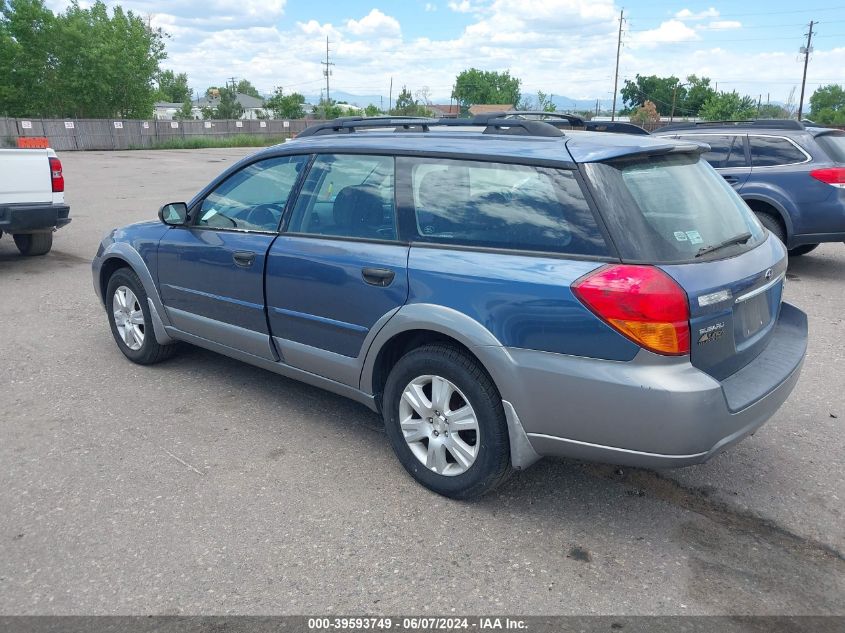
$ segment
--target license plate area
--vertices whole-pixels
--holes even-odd
[[[736,305],[734,309],[735,339],[737,347],[741,347],[742,343],[746,342],[771,323],[772,319],[771,299],[768,292],[750,298]]]

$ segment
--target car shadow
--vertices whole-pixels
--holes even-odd
[[[841,280],[845,274],[845,261],[834,256],[829,249],[821,252],[814,251],[806,255],[789,258],[787,273],[787,281],[800,281],[804,277],[812,279],[831,280]]]

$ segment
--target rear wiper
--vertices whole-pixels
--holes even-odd
[[[703,255],[732,245],[745,243],[752,237],[752,233],[746,232],[725,240],[715,245],[710,245],[700,248],[695,257],[699,257]]]

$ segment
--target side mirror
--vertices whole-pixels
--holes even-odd
[[[171,226],[182,226],[186,224],[188,219],[188,209],[186,203],[182,202],[175,202],[164,205],[160,209],[158,215],[160,220],[165,224]]]

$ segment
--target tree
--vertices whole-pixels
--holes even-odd
[[[340,108],[334,100],[326,100],[325,98],[321,98],[316,109],[317,113],[322,114],[323,118],[328,120],[337,118],[342,116],[345,114],[342,108]]]
[[[157,90],[154,80],[159,76],[159,63],[165,56],[162,30],[150,28],[142,18],[117,6],[110,10],[99,0],[86,9],[75,2],[63,13],[56,15],[44,7],[44,0],[0,0],[0,87],[0,112],[13,116],[121,117],[140,118],[152,116]]]
[[[368,117],[372,117],[382,115],[383,113],[378,107],[373,104],[369,104],[364,110],[364,115]]]
[[[676,77],[642,76],[637,74],[634,81],[626,80],[621,91],[622,98],[627,110],[632,111],[644,105],[646,101],[652,101],[659,113],[668,117],[671,113],[674,92],[676,114],[680,113],[686,114],[683,107],[679,108],[678,104],[683,102],[686,96],[686,88],[680,85],[680,80]]]
[[[514,106],[519,102],[521,80],[510,75],[509,71],[501,72],[480,70],[473,68],[461,72],[456,79],[452,94],[464,110],[475,104],[506,104]]]
[[[53,54],[52,45],[56,26],[53,14],[44,7],[43,0],[0,0],[0,67],[3,78],[0,82],[0,113],[10,116],[50,115],[51,111],[50,83],[55,74],[55,65],[51,58]]]
[[[186,98],[182,105],[182,106],[175,116],[177,120],[190,120],[194,119],[193,108],[193,104],[190,98]]]
[[[283,89],[279,86],[274,94],[265,104],[266,108],[274,112],[274,117],[284,119],[299,119],[305,117],[305,112],[303,106],[305,102],[305,96],[295,92],[288,95],[283,94]]]
[[[236,88],[236,92],[247,95],[257,98],[262,98],[260,94],[257,89],[253,86],[249,80],[245,79],[241,79],[237,84]]]
[[[236,91],[231,87],[211,87],[207,89],[206,94],[211,104],[202,108],[201,111],[204,119],[238,119],[244,114],[244,109],[238,101]]]
[[[811,111],[810,116],[814,122],[829,125],[845,125],[845,89],[842,85],[831,84],[817,89],[810,98]]]
[[[710,86],[711,80],[706,77],[699,78],[694,74],[687,76],[686,81],[688,85],[686,88],[684,97],[679,104],[676,104],[676,115],[683,116],[698,116],[705,101],[717,92]]]
[[[175,74],[172,70],[164,70],[158,74],[156,81],[158,85],[158,100],[170,103],[182,103],[192,98],[193,92],[188,85],[188,77],[186,73]]]
[[[644,104],[636,109],[630,116],[631,122],[641,125],[652,125],[656,123],[660,120],[660,116],[654,103],[650,101],[646,100]]]
[[[396,100],[394,108],[390,110],[390,115],[405,116],[417,116],[422,117],[429,116],[430,112],[426,106],[418,102],[404,85]]]
[[[702,106],[700,113],[701,118],[708,120],[738,120],[754,118],[757,111],[757,105],[754,99],[749,96],[741,96],[735,91],[729,92],[723,92],[712,95],[706,100]]]
[[[556,112],[556,105],[552,102],[551,97],[542,91],[538,89],[537,96],[537,109],[547,112]]]

